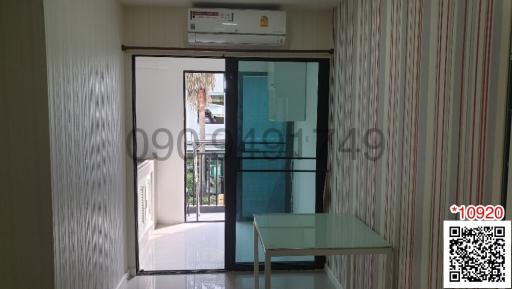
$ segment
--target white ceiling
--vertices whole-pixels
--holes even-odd
[[[329,9],[335,7],[338,1],[339,0],[120,0],[122,4],[131,5],[158,6],[191,7],[206,7],[251,8],[273,9],[280,8],[314,9],[319,10]]]

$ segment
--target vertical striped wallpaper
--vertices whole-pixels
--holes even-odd
[[[331,77],[329,161],[329,172],[327,179],[326,207],[330,212],[354,214],[392,243],[394,250],[393,288],[442,288],[442,220],[454,218],[448,212],[449,204],[499,204],[502,161],[508,51],[510,40],[511,1],[500,0],[459,1],[443,0],[434,1],[416,0],[341,0],[335,11],[334,36],[335,49]],[[327,262],[345,288],[381,288],[384,284],[384,257],[330,257]],[[385,139],[384,155],[377,161],[367,160],[365,152],[372,154],[364,144],[366,131],[373,128],[381,130]],[[344,151],[347,137],[355,128],[358,152],[354,155]],[[370,134],[368,141],[373,144],[379,140],[376,134]]]

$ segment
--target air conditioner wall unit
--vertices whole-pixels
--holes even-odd
[[[282,11],[264,10],[244,10],[222,9],[190,8],[188,15],[188,43],[191,45],[222,46],[284,46],[286,37],[286,12]]]

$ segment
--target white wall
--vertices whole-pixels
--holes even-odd
[[[165,7],[131,6],[124,6],[123,35],[123,44],[134,46],[150,46],[183,47],[187,47],[187,8]],[[297,10],[286,10],[287,14],[287,34],[286,45],[282,48],[291,49],[299,49],[314,50],[329,49],[333,48],[332,35],[332,10]]]
[[[54,274],[52,205],[51,194],[49,133],[44,28],[43,0],[18,0],[16,1],[0,1],[0,130],[3,134],[0,138],[0,150],[3,154],[0,169],[0,218],[2,222],[0,229],[0,288],[19,289],[33,288],[54,289]]]
[[[139,136],[137,156],[145,158],[153,158],[154,153],[161,157],[166,155],[169,150],[156,148],[150,139],[157,128],[166,128],[171,132],[174,142],[172,152],[166,160],[156,161],[156,220],[159,225],[170,225],[184,222],[184,161],[178,152],[178,137],[184,128],[183,70],[192,70],[224,71],[226,62],[222,59],[200,58],[137,57],[136,62],[136,111],[137,127],[145,131],[149,138],[149,144],[146,156],[142,155],[143,142]],[[166,143],[166,135],[161,133],[161,138],[156,139],[161,143]],[[183,152],[182,137],[179,145]]]
[[[116,0],[44,0],[50,123],[52,189],[54,222],[55,277],[56,289],[115,289],[127,271],[126,252],[126,240],[125,147],[123,97],[123,67],[121,47],[120,7]],[[31,271],[31,265],[27,262],[26,272]],[[28,286],[24,288],[37,288],[40,286]]]

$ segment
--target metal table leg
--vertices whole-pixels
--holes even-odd
[[[255,225],[253,225],[254,245],[254,267],[255,289],[259,289],[259,258],[258,254],[259,246],[259,242],[258,233]]]
[[[271,289],[271,256],[269,251],[265,250],[265,274],[264,272],[265,278],[265,289]]]

